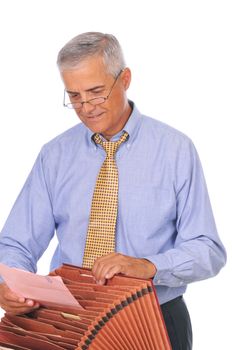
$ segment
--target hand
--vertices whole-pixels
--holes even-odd
[[[93,266],[92,272],[95,279],[98,284],[105,284],[106,280],[112,278],[116,274],[121,273],[128,276],[146,279],[153,278],[156,272],[156,268],[154,264],[147,260],[142,258],[136,258],[113,252],[102,257],[96,259]]]
[[[20,314],[24,314],[32,311],[40,306],[39,303],[36,302],[32,300],[21,297],[12,292],[5,283],[1,283],[0,286],[0,306],[7,312],[15,315]]]

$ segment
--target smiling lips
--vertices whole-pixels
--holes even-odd
[[[97,115],[86,116],[87,119],[96,119],[100,118],[103,114],[104,113],[101,113]]]

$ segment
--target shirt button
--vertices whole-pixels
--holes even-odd
[[[157,284],[160,284],[161,282],[160,278],[158,281],[157,279]]]
[[[181,282],[178,284],[183,285],[183,281],[179,281]]]

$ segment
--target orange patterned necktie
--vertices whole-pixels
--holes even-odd
[[[101,144],[106,152],[106,157],[99,172],[93,196],[88,230],[83,261],[83,267],[92,268],[95,259],[102,256],[115,251],[115,230],[117,217],[118,199],[118,171],[114,156],[121,143],[125,142],[128,136],[128,132],[124,132],[119,141],[115,142],[105,141],[102,140],[99,134],[94,134],[94,140],[97,144]]]

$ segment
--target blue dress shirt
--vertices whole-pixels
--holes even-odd
[[[130,256],[149,259],[157,266],[157,273],[154,279],[159,300],[161,304],[184,293],[188,283],[208,278],[218,273],[226,259],[225,250],[218,236],[199,158],[190,139],[180,132],[156,120],[140,114],[134,105],[133,111],[124,129],[129,135],[128,141],[122,144],[115,155],[119,173],[119,193],[118,214],[116,230],[116,251]],[[51,262],[51,270],[64,263],[68,263],[81,266],[82,262],[91,206],[92,197],[97,176],[105,157],[105,152],[100,145],[96,145],[92,138],[93,134],[84,124],[80,123],[44,145],[24,186],[2,230],[0,242],[0,261],[10,266],[21,268],[36,272],[36,263],[46,249],[55,232],[59,242]],[[110,140],[118,140],[122,131]]]

